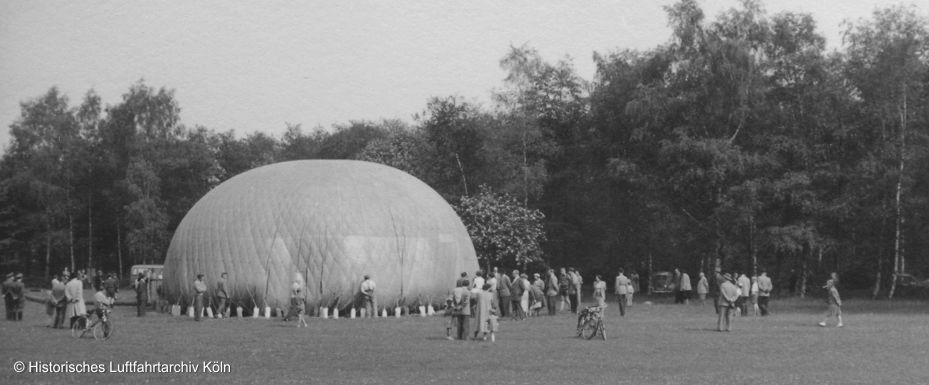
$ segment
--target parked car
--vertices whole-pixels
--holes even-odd
[[[929,279],[920,279],[910,274],[897,274],[897,289],[902,296],[910,296],[929,297]]]
[[[649,283],[651,288],[651,293],[669,293],[673,291],[673,274],[670,272],[654,272],[651,276]]]

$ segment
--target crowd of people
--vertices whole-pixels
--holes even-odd
[[[479,270],[471,277],[464,271],[446,298],[446,338],[463,340],[470,338],[493,341],[499,326],[498,318],[509,318],[516,322],[545,314],[552,316],[567,309],[572,313],[578,314],[584,280],[577,268],[560,268],[558,273],[553,269],[531,275],[514,269],[509,275],[494,267],[489,273]],[[772,280],[763,269],[758,276],[749,277],[744,273],[717,272],[712,284],[703,272],[699,274],[695,285],[687,274],[675,268],[671,284],[676,304],[689,304],[695,291],[700,304],[704,305],[713,287],[718,294],[713,300],[718,317],[717,331],[731,331],[732,316],[766,316],[770,314],[769,301],[773,288]],[[83,293],[86,277],[81,271],[70,273],[66,269],[53,277],[46,303],[49,327],[64,328],[64,319],[70,319],[71,327],[77,319],[88,315]],[[2,286],[7,320],[21,321],[25,298],[25,290],[22,273],[8,273]],[[119,288],[115,273],[105,276],[98,270],[92,281],[96,314],[114,305]],[[626,275],[624,269],[619,269],[613,285],[620,316],[625,316],[639,287],[639,274]],[[362,317],[377,317],[376,285],[370,275],[365,275],[358,289],[358,299]],[[836,317],[838,327],[843,327],[841,308],[842,303],[837,287],[838,276],[833,272],[825,285],[828,310],[820,326],[825,326],[830,317]],[[304,283],[297,278],[291,287],[290,306],[283,319],[297,318],[298,326],[307,326],[304,318],[306,311]],[[217,300],[216,318],[229,317],[228,273],[223,272],[216,281],[213,293]],[[192,303],[195,320],[201,321],[204,311],[205,301],[209,288],[203,274],[199,274],[193,283],[194,295]],[[147,291],[148,275],[142,272],[133,284],[136,291],[137,315],[143,317],[148,304]],[[607,306],[607,283],[599,274],[592,281],[593,298],[600,309]]]

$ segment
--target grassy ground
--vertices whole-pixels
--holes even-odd
[[[772,317],[737,319],[731,333],[714,332],[716,317],[711,305],[670,305],[663,297],[651,305],[636,303],[622,319],[614,302],[607,312],[607,341],[574,338],[575,318],[566,313],[519,322],[503,321],[497,342],[445,341],[443,317],[359,320],[335,320],[309,319],[309,328],[293,328],[294,324],[273,320],[238,319],[193,321],[187,318],[151,313],[142,319],[135,316],[133,307],[118,307],[115,313],[117,332],[110,341],[73,340],[67,331],[47,329],[44,311],[39,304],[28,302],[24,323],[0,321],[0,383],[137,383],[148,382],[193,383],[307,383],[374,384],[379,383],[602,384],[929,384],[929,328],[927,302],[847,300],[844,329],[816,327],[825,308],[820,300],[782,300],[772,302]],[[167,363],[221,361],[232,367],[229,374],[44,374],[14,373],[15,361],[78,362],[113,365],[129,360]]]

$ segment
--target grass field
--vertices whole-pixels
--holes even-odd
[[[309,319],[309,327],[296,329],[293,323],[260,319],[194,320],[154,313],[139,319],[131,307],[118,307],[115,312],[117,332],[110,341],[74,340],[67,331],[45,328],[46,317],[40,304],[28,302],[24,323],[0,321],[0,383],[236,383],[435,384],[925,384],[929,384],[929,303],[916,301],[894,301],[846,300],[844,328],[816,326],[825,307],[819,299],[772,301],[772,316],[763,318],[737,318],[730,333],[714,332],[716,317],[711,305],[669,305],[666,298],[657,298],[652,306],[637,302],[622,319],[614,303],[606,312],[608,341],[574,338],[575,319],[568,313],[516,322],[502,321],[496,342],[446,341],[443,317],[353,320]],[[15,361],[78,362],[107,365],[132,361],[165,363],[219,361],[230,365],[231,373],[161,374],[117,373],[89,374],[54,374],[14,373]]]

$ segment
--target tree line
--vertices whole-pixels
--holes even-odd
[[[760,2],[748,0],[709,21],[694,0],[683,0],[665,8],[672,32],[667,42],[651,49],[593,53],[597,73],[589,82],[577,75],[570,58],[547,62],[531,46],[512,47],[499,63],[507,75],[487,107],[453,96],[433,97],[412,120],[354,121],[328,129],[288,125],[280,138],[259,132],[244,135],[182,124],[173,90],[135,83],[117,104],[106,106],[92,90],[75,106],[55,88],[21,104],[21,116],[10,126],[11,140],[0,164],[0,263],[45,276],[65,266],[125,271],[129,264],[162,262],[173,231],[189,208],[209,190],[230,177],[262,165],[295,159],[357,159],[388,164],[422,179],[457,208],[472,235],[483,266],[575,266],[585,272],[611,274],[617,269],[711,271],[717,268],[749,272],[766,269],[780,289],[802,294],[829,271],[839,271],[844,285],[892,297],[899,273],[929,274],[929,115],[929,36],[926,17],[911,7],[896,6],[876,10],[870,18],[847,23],[841,50],[828,51],[811,15],[788,12],[768,15]]]

